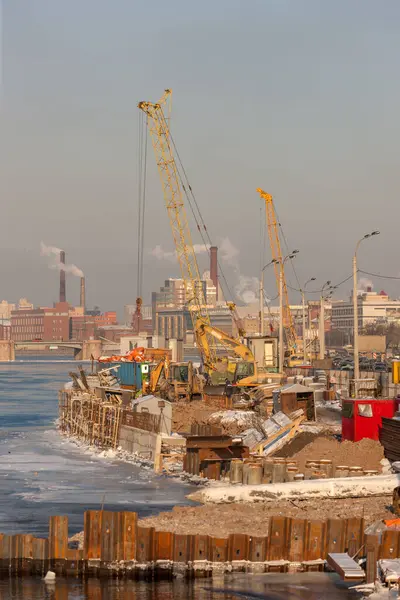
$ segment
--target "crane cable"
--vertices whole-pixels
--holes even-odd
[[[180,167],[182,171],[182,175],[178,169],[179,177],[186,197],[198,230],[204,245],[207,249],[208,254],[210,254],[209,246],[212,246],[213,244],[203,217],[198,203],[189,180],[173,137],[170,130],[170,138]],[[229,295],[233,300],[233,295],[228,283],[220,261],[221,260],[217,259],[218,268],[225,286],[225,289]]]
[[[137,270],[136,293],[138,298],[142,298],[143,286],[143,266],[144,244],[144,231],[145,217],[146,195],[147,163],[147,126],[145,127],[145,115],[139,112],[138,129],[138,204],[137,227]]]

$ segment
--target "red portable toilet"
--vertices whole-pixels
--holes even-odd
[[[344,399],[342,402],[342,439],[356,442],[364,438],[379,440],[379,432],[382,426],[382,417],[393,418],[396,411],[399,399]]]

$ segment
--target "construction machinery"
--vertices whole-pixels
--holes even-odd
[[[280,288],[280,277],[282,277],[283,313],[282,317],[285,334],[287,351],[287,356],[297,353],[298,341],[293,318],[290,307],[288,292],[284,269],[284,263],[281,248],[279,232],[279,223],[277,218],[272,196],[258,187],[257,191],[265,202],[267,227],[276,281],[278,291]]]
[[[175,246],[176,254],[185,288],[187,301],[187,306],[190,313],[197,344],[200,350],[206,372],[211,373],[216,370],[222,361],[217,358],[216,340],[223,344],[227,350],[231,350],[246,361],[253,364],[253,373],[257,372],[254,357],[249,349],[242,350],[245,346],[222,332],[211,326],[195,251],[193,246],[190,229],[186,213],[183,192],[187,192],[175,159],[173,149],[174,145],[169,126],[169,117],[165,116],[164,108],[170,106],[171,90],[167,89],[158,103],[140,102],[138,106],[147,116],[147,123],[164,194],[164,199],[170,221]],[[235,314],[235,308],[232,304],[231,312]]]
[[[171,401],[175,401],[183,397],[189,400],[197,395],[200,396],[203,389],[203,379],[198,373],[191,361],[186,362],[172,363],[166,358],[161,360],[150,369],[149,381],[144,384],[143,389],[143,394],[153,394],[157,393],[162,397]]]

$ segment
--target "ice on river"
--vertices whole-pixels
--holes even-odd
[[[155,476],[151,469],[126,461],[126,457],[115,451],[99,452],[87,447],[81,447],[58,433],[55,427],[58,405],[57,393],[59,388],[67,379],[71,364],[59,362],[48,362],[0,364],[0,531],[4,533],[28,532],[37,535],[47,535],[49,514],[67,514],[69,518],[71,534],[82,529],[84,509],[99,509],[104,499],[104,508],[112,510],[133,510],[144,515],[170,509],[173,505],[189,503],[185,497],[189,490],[185,484],[162,477]]]

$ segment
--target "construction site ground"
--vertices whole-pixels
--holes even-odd
[[[156,516],[147,517],[139,521],[139,526],[146,527],[154,526],[159,531],[169,531],[180,534],[206,534],[218,537],[225,537],[230,533],[241,533],[260,536],[268,534],[269,519],[273,516],[280,516],[318,520],[333,519],[343,519],[363,516],[367,525],[385,519],[394,518],[391,509],[392,497],[384,497],[290,501],[279,501],[278,503],[209,505],[190,507],[176,507],[170,512],[163,512]]]

